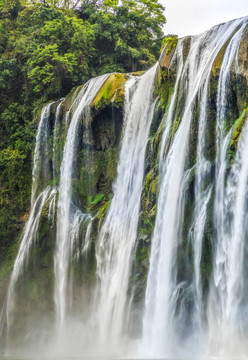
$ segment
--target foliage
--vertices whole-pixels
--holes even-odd
[[[178,41],[178,37],[176,36],[168,36],[164,38],[162,44],[160,51],[161,53],[165,46],[166,46],[166,54],[168,55],[176,46]]]
[[[43,104],[66,95],[75,87],[82,84],[91,77],[107,72],[128,72],[145,69],[154,63],[159,54],[160,44],[163,38],[162,27],[165,22],[162,5],[156,0],[122,1],[121,6],[114,0],[0,0],[0,168],[0,232],[1,246],[17,234],[23,223],[20,218],[28,211],[29,207],[32,178],[32,165],[33,151],[39,113]],[[91,198],[89,206],[94,206],[103,198],[101,193]],[[119,93],[120,98],[122,102],[122,93]]]
[[[90,207],[94,205],[97,205],[98,204],[104,199],[105,195],[106,194],[97,194],[93,200],[91,195],[88,200],[88,202]]]
[[[237,146],[238,141],[240,137],[243,126],[246,121],[246,117],[248,110],[248,108],[244,108],[244,109],[240,117],[235,121],[234,125],[234,129],[232,135],[230,146],[232,150],[235,150]]]
[[[77,64],[76,56],[71,53],[67,53],[63,56],[59,55],[57,43],[53,45],[47,45],[43,47],[38,47],[33,53],[30,58],[28,62],[30,69],[28,76],[30,82],[33,86],[33,91],[37,93],[43,93],[48,92],[48,94],[52,93],[56,93],[60,94],[62,86],[62,80],[66,81],[67,77],[74,73],[73,71]]]
[[[81,16],[95,26],[94,29],[96,40],[96,50],[97,54],[96,58],[95,66],[100,67],[100,72],[125,71],[135,71],[145,69],[153,64],[158,56],[161,43],[163,37],[162,28],[165,22],[165,18],[163,14],[164,7],[157,0],[140,0],[136,1],[124,0],[121,5],[117,5],[117,1],[106,1],[83,1],[81,8]]]

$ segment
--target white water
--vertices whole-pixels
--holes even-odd
[[[243,32],[247,24],[247,19],[240,20],[241,27],[232,38],[225,52],[222,65],[219,79],[217,101],[217,122],[216,127],[217,141],[216,186],[215,208],[216,238],[217,243],[214,264],[213,281],[210,296],[209,311],[210,333],[209,338],[211,351],[216,351],[219,355],[224,356],[237,353],[242,352],[241,344],[237,339],[241,340],[242,328],[242,320],[238,319],[240,304],[244,295],[243,282],[244,276],[243,263],[245,236],[246,229],[244,220],[246,205],[245,199],[247,180],[247,127],[244,128],[241,139],[239,143],[235,160],[227,180],[227,185],[225,188],[225,181],[227,162],[227,151],[230,141],[232,130],[225,134],[224,126],[227,106],[228,102],[227,98],[230,85],[230,71],[235,61],[235,70],[238,71],[237,64],[237,55]]]
[[[12,319],[12,312],[15,306],[15,286],[18,279],[22,272],[24,271],[25,265],[27,262],[31,247],[34,246],[37,239],[38,234],[38,230],[42,211],[46,202],[51,200],[54,196],[55,192],[54,188],[49,186],[39,195],[35,202],[33,206],[28,220],[23,231],[23,235],[21,240],[21,244],[14,265],[10,281],[7,298],[6,312],[7,322],[7,329],[9,329],[13,323],[14,319]]]
[[[197,158],[196,169],[195,192],[195,211],[192,230],[192,240],[194,251],[195,298],[195,327],[198,339],[200,336],[199,331],[203,331],[202,327],[203,315],[204,311],[203,307],[202,290],[202,286],[200,266],[202,254],[202,247],[207,211],[208,205],[211,197],[213,186],[210,182],[211,163],[205,158],[204,154],[206,145],[205,141],[207,124],[207,103],[209,83],[209,76],[202,90],[200,104],[199,131],[198,135]],[[222,92],[225,88],[227,84],[222,82],[223,71],[227,75],[233,59],[233,54],[236,51],[244,29],[244,25],[232,38],[230,43],[225,53],[225,56],[222,64],[220,76],[220,81],[222,88]],[[218,116],[217,127],[221,126],[223,129],[224,117],[222,113],[224,107],[219,104],[220,100],[220,92],[218,92],[217,101]],[[226,40],[232,33],[244,20],[239,19],[232,24],[232,26],[228,27],[228,32],[224,26],[225,33],[224,40]],[[219,182],[218,186],[223,188],[225,184]],[[217,138],[219,135],[218,130],[217,132]]]
[[[125,92],[125,107],[124,130],[118,166],[118,174],[113,187],[114,196],[98,239],[96,251],[97,265],[97,273],[99,280],[99,285],[96,297],[96,326],[100,344],[107,346],[111,345],[111,352],[116,351],[123,342],[123,333],[127,329],[129,317],[128,297],[130,274],[133,262],[133,255],[136,241],[141,192],[143,185],[146,147],[155,104],[153,97],[153,88],[157,65],[140,78],[132,78],[127,81]]]
[[[43,108],[40,120],[37,134],[36,138],[36,142],[34,154],[34,160],[32,176],[33,176],[32,192],[31,199],[31,206],[32,208],[36,199],[38,186],[40,180],[47,181],[49,177],[49,145],[48,141],[49,137],[49,126],[50,110],[53,103],[50,103]]]
[[[90,114],[90,110],[89,105],[106,80],[109,75],[104,75],[91,80],[86,83],[75,100],[72,106],[73,110],[73,115],[69,127],[63,153],[63,157],[60,172],[59,198],[58,198],[57,221],[56,248],[54,260],[55,280],[55,296],[56,314],[58,334],[65,331],[65,323],[68,307],[68,271],[70,262],[74,251],[75,243],[78,238],[78,228],[82,221],[86,221],[90,219],[88,215],[80,212],[72,203],[72,185],[73,165],[78,139],[78,128],[81,120],[86,121]]]
[[[172,129],[173,119],[174,121],[173,115],[175,110],[176,102],[178,91],[179,86],[182,73],[183,65],[183,39],[180,39],[177,45],[176,50],[174,55],[170,66],[173,66],[174,62],[178,61],[178,69],[177,74],[174,91],[171,100],[168,112],[165,117],[165,126],[161,143],[160,154],[159,165],[163,167],[164,163],[163,159],[165,154],[164,153],[167,146],[168,148],[168,140],[170,133]],[[160,167],[160,171],[164,171],[161,169]]]
[[[181,117],[181,122],[166,160],[159,166],[162,170],[160,174],[161,180],[158,203],[156,222],[153,236],[146,296],[146,308],[144,318],[144,342],[148,355],[162,357],[179,356],[184,352],[182,341],[179,350],[175,350],[181,328],[181,321],[177,321],[176,312],[180,288],[183,284],[176,285],[177,268],[176,264],[177,254],[177,247],[180,242],[181,217],[183,202],[183,185],[185,165],[191,120],[193,116],[193,112],[196,96],[200,102],[201,106],[199,125],[200,129],[198,134],[202,135],[202,130],[205,126],[207,93],[210,74],[213,62],[220,50],[241,22],[241,19],[231,23],[225,24],[214,28],[210,31],[192,39],[190,52],[186,61],[181,79],[181,86],[187,94],[184,111]],[[210,187],[205,194],[198,191],[198,218],[195,225],[195,238],[196,242],[194,246],[195,256],[195,278],[198,319],[201,315],[201,305],[200,270],[199,271],[202,236],[207,202],[210,196]],[[200,152],[198,179],[203,176],[207,168],[207,164],[201,155],[203,146],[200,139],[197,144]],[[168,113],[172,115],[173,111],[169,109]],[[175,106],[172,101],[170,106]],[[191,352],[195,351],[191,347]]]
[[[52,151],[53,157],[53,180],[55,180],[56,179],[58,166],[59,166],[57,158],[59,154],[58,155],[59,149],[58,142],[59,132],[59,128],[61,112],[61,109],[64,99],[61,99],[61,100],[56,110],[54,126],[53,133],[53,153]]]
[[[231,326],[233,330],[229,334],[228,341],[233,340],[233,335],[243,335],[244,330],[245,318],[242,319],[244,309],[242,305],[243,298],[245,298],[247,294],[245,287],[246,282],[244,270],[244,259],[247,230],[247,196],[246,194],[248,182],[248,123],[246,118],[246,124],[242,132],[241,138],[239,142],[236,157],[229,176],[227,184],[227,203],[226,209],[230,210],[232,206],[232,217],[228,242],[228,257],[226,260],[226,277],[227,281],[226,288],[226,295],[223,300],[225,301],[225,311],[224,309],[225,318]],[[247,308],[247,300],[245,300],[246,306]]]
[[[24,228],[19,248],[12,272],[7,296],[6,305],[7,332],[9,332],[10,328],[14,321],[13,312],[15,305],[15,287],[19,277],[23,272],[27,263],[31,247],[34,246],[37,240],[40,220],[45,203],[50,202],[50,207],[49,215],[54,218],[54,209],[51,204],[55,202],[56,190],[54,187],[50,186],[47,187],[37,195],[38,185],[41,177],[44,182],[49,179],[49,166],[48,162],[49,154],[49,145],[48,141],[49,137],[49,128],[50,110],[53,103],[50,103],[43,108],[40,119],[36,140],[36,144],[34,153],[33,170],[32,174],[33,178],[31,200],[31,211],[27,222]],[[5,317],[1,317],[3,322]]]

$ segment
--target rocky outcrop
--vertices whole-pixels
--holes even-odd
[[[114,107],[119,107],[123,106],[124,100],[124,89],[126,81],[128,77],[127,75],[123,74],[111,74],[106,81],[99,92],[93,100],[91,106],[91,108],[99,112],[99,111],[112,104],[113,104]]]

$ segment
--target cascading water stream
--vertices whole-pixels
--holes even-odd
[[[229,248],[229,257],[227,263],[227,291],[225,315],[231,324],[237,322],[238,325],[235,326],[235,332],[239,326],[241,331],[243,330],[239,323],[242,323],[242,319],[239,315],[240,308],[239,307],[242,302],[243,298],[246,294],[244,276],[244,265],[245,243],[247,231],[247,206],[246,193],[248,182],[248,123],[246,117],[246,124],[242,132],[241,138],[239,142],[236,157],[229,176],[227,184],[227,200],[229,200],[226,209],[230,209],[229,205],[231,202],[232,208],[232,220],[228,244]]]
[[[12,323],[11,316],[14,307],[15,293],[15,285],[18,279],[24,268],[25,264],[28,259],[29,254],[31,246],[33,246],[37,238],[37,234],[40,221],[41,214],[44,207],[46,201],[50,201],[54,197],[55,191],[52,187],[49,186],[39,195],[34,204],[31,211],[28,221],[25,226],[21,243],[14,266],[10,282],[7,299],[7,305],[6,309],[7,319],[7,328],[9,329]]]
[[[185,105],[180,124],[167,157],[160,166],[160,173],[161,181],[158,202],[156,222],[153,236],[146,296],[146,309],[144,317],[144,343],[148,350],[148,354],[154,356],[168,356],[175,355],[175,344],[178,340],[176,334],[180,333],[180,321],[176,322],[176,313],[178,298],[177,294],[179,290],[176,281],[177,268],[176,264],[177,250],[182,222],[181,218],[183,202],[183,182],[190,127],[196,99],[201,103],[200,120],[200,135],[204,127],[208,84],[213,62],[222,47],[241,23],[240,19],[233,22],[217,26],[210,31],[192,39],[191,49],[185,64],[181,80],[181,85],[187,94]],[[199,271],[202,235],[203,230],[196,227],[198,242],[194,247],[196,258],[195,263],[196,271],[196,302],[201,301],[199,285]],[[200,160],[198,178],[204,174],[206,167],[205,161],[201,155]],[[199,202],[204,197],[209,200],[210,187],[207,196],[200,192],[198,196]],[[200,211],[199,221],[205,211],[207,200]],[[169,109],[168,113],[172,115],[173,111]],[[198,148],[203,146],[198,141]],[[201,47],[204,42],[205,47]],[[173,101],[170,106],[174,106]],[[198,305],[199,310],[202,305]]]
[[[52,151],[53,157],[53,180],[55,180],[57,175],[58,162],[57,158],[59,154],[58,140],[59,132],[59,128],[61,112],[61,109],[64,99],[61,99],[61,100],[56,110],[54,126],[53,133],[53,153]]]
[[[58,335],[65,330],[65,322],[68,304],[67,294],[68,286],[68,271],[71,258],[73,254],[72,250],[78,234],[76,227],[80,226],[82,221],[86,221],[90,219],[89,215],[81,213],[72,203],[72,185],[73,165],[76,149],[78,137],[78,128],[81,119],[87,120],[90,115],[90,104],[108,77],[110,75],[104,75],[88,81],[84,86],[75,100],[72,106],[73,114],[69,127],[63,153],[63,157],[60,172],[60,179],[57,218],[56,250],[54,259],[55,263],[54,267],[55,271],[55,294],[56,316]]]
[[[168,140],[170,132],[172,127],[173,121],[173,111],[174,113],[176,103],[178,90],[180,82],[183,66],[183,53],[182,55],[183,48],[183,44],[184,40],[180,39],[177,45],[176,50],[174,55],[170,66],[173,66],[174,62],[178,61],[178,67],[177,76],[175,84],[174,92],[172,96],[170,105],[168,110],[168,114],[166,114],[165,121],[165,127],[163,133],[161,144],[159,164],[163,166],[163,161],[165,149],[168,145]]]
[[[246,296],[247,296],[244,266],[245,245],[247,230],[247,205],[246,194],[248,182],[248,124],[246,118],[246,124],[242,132],[241,138],[238,145],[236,157],[227,181],[225,207],[227,216],[230,220],[230,225],[229,234],[226,234],[226,243],[227,249],[226,253],[228,256],[225,263],[226,281],[225,297],[221,299],[223,314],[223,320],[229,324],[229,328],[224,330],[224,340],[234,342],[234,346],[240,346],[239,342],[235,344],[236,338],[243,340],[244,330],[246,331],[242,317],[243,309],[244,311],[243,303],[247,304]]]
[[[192,240],[194,251],[195,298],[195,326],[197,337],[199,337],[199,330],[203,330],[202,327],[203,306],[202,301],[202,287],[200,266],[202,254],[202,245],[206,220],[208,205],[211,197],[213,186],[211,183],[211,162],[207,160],[204,154],[206,146],[207,104],[207,99],[209,84],[209,77],[205,84],[201,94],[200,111],[198,137],[196,170],[195,187],[195,212],[193,220],[192,233]],[[240,39],[244,29],[244,25],[233,37],[230,44],[237,44],[237,39]],[[224,121],[222,111],[223,105],[218,113],[222,121],[218,121],[219,126],[223,127],[223,123]],[[229,63],[232,61],[233,57],[229,50],[230,45],[228,47],[226,59],[228,59]],[[229,68],[228,64],[224,62],[222,68],[227,73]],[[237,28],[243,21],[239,19],[234,24]],[[229,33],[234,30],[233,28],[229,29]],[[217,103],[219,103],[219,93],[218,95]]]
[[[99,280],[96,303],[96,323],[99,334],[99,340],[100,344],[111,346],[117,349],[123,342],[123,337],[128,325],[128,290],[134,250],[136,241],[141,195],[143,183],[146,149],[155,103],[153,99],[153,88],[157,65],[156,65],[140,78],[132,78],[127,81],[125,92],[124,129],[116,179],[113,188],[114,195],[104,223],[100,231],[96,250],[97,266],[97,273]]]
[[[15,304],[15,287],[19,277],[24,270],[24,268],[27,262],[31,247],[34,245],[37,239],[38,230],[42,211],[46,202],[49,201],[53,201],[57,191],[51,186],[46,187],[37,197],[38,183],[41,178],[44,183],[49,179],[49,166],[48,162],[49,144],[48,140],[49,138],[49,123],[51,107],[53,103],[50,103],[44,107],[41,115],[36,139],[35,152],[34,150],[33,178],[31,200],[31,210],[30,215],[23,231],[21,243],[14,265],[7,294],[6,307],[7,331],[8,332],[13,322],[12,315]]]
[[[213,279],[213,283],[211,288],[209,310],[210,334],[210,343],[215,347],[214,351],[220,351],[225,353],[225,348],[229,354],[233,351],[237,353],[235,347],[240,348],[240,344],[235,341],[236,334],[240,338],[240,332],[237,328],[239,321],[238,316],[240,303],[244,294],[243,283],[244,273],[243,264],[245,233],[244,212],[245,214],[245,187],[247,184],[247,164],[246,157],[247,127],[244,128],[237,151],[236,157],[227,180],[227,184],[225,188],[225,182],[227,170],[227,151],[229,146],[232,133],[232,129],[225,135],[225,120],[227,112],[227,96],[230,85],[230,71],[235,61],[235,72],[238,73],[237,56],[241,40],[244,30],[247,25],[247,18],[239,19],[240,29],[235,33],[226,49],[223,60],[218,84],[216,133],[217,139],[216,179],[215,216],[216,238],[217,243],[214,261]],[[216,337],[216,328],[219,330]]]
[[[49,123],[50,113],[51,107],[53,103],[50,103],[43,108],[41,116],[38,130],[36,138],[36,144],[34,153],[34,157],[33,172],[32,171],[33,179],[32,189],[31,202],[31,206],[32,208],[36,199],[38,186],[40,178],[41,176],[43,181],[47,181],[49,176],[49,141],[48,143],[49,135]]]

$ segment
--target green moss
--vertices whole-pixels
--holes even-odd
[[[179,127],[179,123],[180,125],[181,119],[180,118],[176,118],[176,120],[174,124],[173,131],[173,137],[174,137]]]
[[[110,205],[111,201],[110,199],[109,201],[105,202],[100,209],[97,214],[97,218],[100,222],[101,223],[105,217],[106,214]]]
[[[151,170],[147,175],[146,177],[145,186],[146,192],[150,191],[149,190],[152,179],[153,173]]]
[[[138,71],[130,73],[132,76],[139,77],[145,74],[147,72],[145,71]]]
[[[166,51],[166,55],[167,55],[172,52],[172,51],[176,46],[178,42],[178,37],[176,36],[168,36],[164,38],[162,44],[160,51],[161,53],[166,45],[165,53]]]
[[[164,110],[162,111],[167,111],[169,106],[170,100],[174,90],[174,78],[169,75],[168,70],[167,68],[159,68],[156,76],[155,83],[154,96],[158,98],[159,100],[158,102],[159,106]]]
[[[187,58],[191,48],[191,40],[192,40],[191,36],[187,36],[189,37],[184,38],[183,45],[183,59],[185,63],[186,59]]]
[[[237,148],[237,144],[239,140],[242,130],[243,126],[247,119],[248,108],[245,108],[242,113],[240,117],[235,121],[234,128],[230,144],[230,148],[233,150]]]
[[[149,218],[154,220],[154,222],[153,222],[151,227],[153,231],[154,227],[154,225],[157,209],[157,204],[155,204],[151,210],[149,214]]]
[[[91,107],[97,110],[101,109],[112,103],[116,104],[115,105],[115,106],[119,106],[123,104],[124,100],[124,88],[127,78],[127,76],[123,74],[113,74],[108,77],[108,78],[94,99],[91,104]]]
[[[153,194],[156,194],[157,193],[158,185],[158,176],[152,183],[151,190]]]
[[[100,193],[102,194],[97,194],[93,200],[91,195],[88,199],[88,203],[89,207],[93,207],[91,206],[99,204],[104,198],[105,196],[105,194],[104,194]]]

